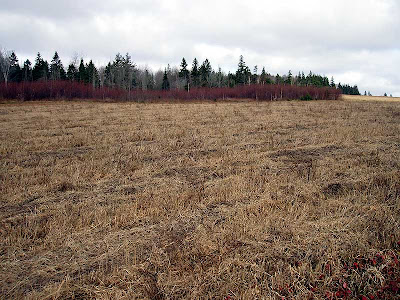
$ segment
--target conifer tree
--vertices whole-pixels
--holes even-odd
[[[191,74],[190,74],[192,82],[192,84],[194,87],[198,87],[199,85],[200,80],[199,79],[200,75],[198,67],[198,63],[197,58],[194,58],[192,66]]]
[[[31,63],[28,58],[24,63],[24,65],[22,69],[22,80],[28,82],[33,80],[32,73],[32,63]]]
[[[258,65],[254,66],[253,73],[251,77],[251,83],[253,84],[257,84],[259,81],[258,70],[258,66],[256,66]]]
[[[73,63],[70,63],[68,67],[67,73],[66,76],[68,80],[73,81],[79,81],[78,71]]]
[[[34,81],[39,80],[47,80],[48,78],[49,71],[48,62],[44,60],[39,52],[38,53],[35,61],[35,65],[33,68],[32,72],[32,76]]]
[[[168,77],[167,69],[166,68],[163,76],[162,89],[163,90],[168,90],[170,89],[170,85]]]
[[[283,83],[283,79],[282,78],[278,73],[275,78],[275,84],[282,84]]]
[[[132,61],[131,57],[129,53],[126,53],[125,57],[122,59],[121,64],[122,62],[121,70],[119,73],[117,69],[117,74],[119,74],[119,76],[123,77],[122,83],[120,86],[130,92],[132,88],[136,86],[137,82],[136,81],[136,66]]]
[[[336,87],[333,76],[331,78],[330,86],[332,87]]]
[[[236,83],[240,85],[241,85],[249,83],[249,81],[251,73],[249,67],[247,66],[246,65],[244,61],[243,55],[241,55],[239,61],[238,65],[238,69],[236,72]]]
[[[185,82],[185,90],[189,91],[190,85],[189,79],[190,73],[187,68],[188,65],[187,64],[185,58],[183,58],[180,66],[181,68],[179,72],[179,77],[183,79]]]
[[[97,69],[93,63],[93,62],[91,59],[89,63],[86,67],[86,70],[88,82],[90,84],[95,88],[98,84],[99,79],[98,78],[98,73]]]
[[[263,67],[260,77],[260,82],[263,86],[266,82],[266,79],[267,77],[265,69],[265,67]]]
[[[50,78],[53,80],[58,80],[65,79],[65,71],[62,63],[57,51],[56,51],[51,62],[50,67]]]
[[[212,71],[212,68],[210,63],[208,59],[205,59],[205,60],[202,64],[199,70],[201,83],[201,86],[204,87],[210,86],[210,75]]]
[[[13,50],[10,56],[10,62],[9,81],[12,82],[21,82],[22,80],[22,71],[18,62],[18,59],[14,51]]]
[[[78,74],[79,82],[83,83],[87,83],[88,81],[88,79],[86,69],[83,58],[81,58],[80,64],[78,70]]]
[[[113,67],[110,61],[105,68],[105,86],[112,87],[114,86],[114,74]]]
[[[224,78],[224,75],[222,71],[221,67],[218,68],[218,73],[216,74],[217,76],[217,85],[220,89],[222,87]]]
[[[291,85],[292,83],[293,78],[291,70],[289,70],[288,75],[285,81],[285,83]]]

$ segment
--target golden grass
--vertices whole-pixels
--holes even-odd
[[[400,97],[391,97],[375,96],[371,96],[353,95],[343,95],[342,94],[341,99],[348,101],[374,101],[393,102],[400,102]]]
[[[313,101],[309,102],[156,104],[71,102],[13,103],[0,105],[0,271],[0,299],[174,299],[178,298],[251,299],[293,299],[322,298],[340,289],[345,281],[352,298],[373,293],[394,276],[398,276],[398,268],[388,275],[389,258],[399,254],[400,226],[400,102]],[[378,252],[387,258],[376,264],[364,263],[364,269],[343,269],[354,262],[372,257]]]

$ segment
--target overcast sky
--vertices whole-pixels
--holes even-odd
[[[272,74],[287,74],[289,68],[295,74],[303,70],[334,77],[336,82],[358,84],[360,91],[369,90],[375,95],[381,95],[385,92],[400,97],[400,0],[258,0],[205,0],[199,1],[181,0],[30,0],[0,0],[0,45],[5,48],[15,50],[20,60],[34,59],[38,50],[48,61],[57,49],[65,66],[68,64],[75,53],[100,65],[114,58],[117,52],[130,53],[135,63],[141,66],[147,65],[155,71],[169,64],[178,66],[183,56],[190,64],[195,56],[201,61],[208,57],[214,69],[220,67],[225,71],[235,71],[240,55],[244,55],[245,61],[251,68],[258,64],[260,71],[263,66]]]

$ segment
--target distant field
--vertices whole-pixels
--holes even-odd
[[[360,299],[361,295],[384,299],[399,299],[400,268],[400,102],[324,101],[304,101],[168,104],[94,103],[70,102],[3,103],[0,109],[0,299],[200,299]]]
[[[400,101],[400,97],[392,97],[374,96],[359,96],[347,95],[343,95],[341,96],[343,100],[358,101],[375,101],[394,102],[398,102]]]

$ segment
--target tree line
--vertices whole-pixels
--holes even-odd
[[[7,86],[7,82],[29,82],[53,80],[51,81],[65,80],[87,84],[97,88],[119,88],[129,92],[136,89],[145,90],[161,90],[180,89],[188,91],[192,88],[232,88],[237,86],[254,84],[261,85],[275,84],[284,85],[326,87],[340,88],[344,94],[359,94],[358,87],[340,83],[336,85],[332,77],[330,81],[327,77],[309,72],[306,76],[303,71],[294,76],[291,71],[284,75],[277,74],[273,75],[267,72],[264,66],[260,73],[258,66],[254,66],[253,71],[245,62],[243,56],[240,56],[237,71],[225,73],[219,67],[217,71],[212,68],[210,61],[206,58],[201,64],[195,57],[190,67],[184,57],[179,67],[172,67],[168,65],[165,69],[154,72],[146,68],[138,68],[128,53],[124,56],[119,53],[105,66],[96,67],[92,60],[86,63],[82,57],[79,61],[76,57],[65,68],[57,51],[49,62],[38,52],[34,64],[27,58],[21,66],[15,52],[2,50],[0,54],[0,78]]]

